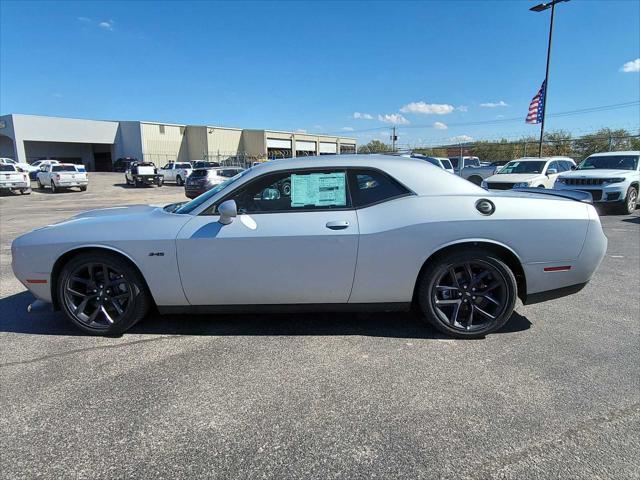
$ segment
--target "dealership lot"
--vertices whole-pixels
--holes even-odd
[[[504,330],[481,341],[457,341],[442,336],[407,314],[225,315],[205,317],[152,315],[120,338],[86,337],[67,323],[59,312],[28,316],[25,310],[32,298],[10,273],[10,242],[20,234],[90,208],[139,203],[164,203],[185,200],[183,188],[171,185],[140,189],[124,186],[124,174],[90,174],[89,191],[54,194],[35,191],[31,196],[7,195],[0,197],[0,345],[3,353],[0,366],[0,416],[3,477],[72,477],[177,476],[312,478],[436,478],[448,475],[460,478],[637,478],[640,419],[639,327],[640,214],[601,217],[609,243],[608,254],[592,282],[580,293],[548,303],[519,308]]]

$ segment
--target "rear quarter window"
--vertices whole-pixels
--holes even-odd
[[[394,179],[381,171],[365,169],[349,170],[349,184],[353,205],[354,207],[359,208],[379,203],[403,196],[411,194],[409,190]]]

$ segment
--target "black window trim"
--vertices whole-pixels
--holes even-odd
[[[250,213],[249,215],[255,215],[283,213],[321,212],[334,211],[351,211],[359,210],[407,196],[414,196],[417,194],[394,177],[379,168],[365,166],[361,167],[349,166],[345,167],[335,166],[327,166],[325,167],[316,166],[292,169],[285,169],[273,172],[267,172],[237,187],[219,200],[215,202],[197,215],[200,216],[214,216],[219,215],[216,208],[222,203],[234,195],[236,191],[258,181],[266,176],[287,172],[321,172],[329,170],[335,170],[344,171],[346,175],[346,189],[348,206],[344,207],[330,208],[313,208],[309,207],[292,210],[282,210]],[[374,202],[355,207],[352,199],[350,181],[350,172],[355,170],[367,170],[377,172],[389,178],[406,190],[406,193],[401,194]]]

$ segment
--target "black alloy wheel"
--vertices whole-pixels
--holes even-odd
[[[475,338],[484,336],[502,327],[510,317],[514,308],[517,295],[517,285],[513,274],[507,265],[487,252],[471,252],[454,255],[450,255],[438,261],[422,279],[419,292],[419,301],[423,312],[430,323],[444,333],[461,338]]]
[[[121,333],[132,326],[143,317],[149,307],[149,296],[145,285],[136,270],[122,260],[112,255],[99,253],[94,254],[88,253],[79,255],[71,260],[62,270],[58,283],[58,296],[59,302],[69,319],[78,327],[93,334],[110,335]]]

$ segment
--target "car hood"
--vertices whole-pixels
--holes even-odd
[[[531,181],[535,180],[541,177],[543,175],[533,173],[535,174],[497,174],[489,177],[484,180],[488,182],[511,183],[515,183]]]
[[[105,208],[86,211],[72,217],[73,219],[86,218],[124,216],[135,214],[141,214],[146,212],[150,212],[160,207],[159,206],[139,204],[139,205],[122,206]]]
[[[606,169],[594,169],[592,170],[577,170],[569,172],[563,173],[560,178],[584,178],[588,179],[593,178],[620,177],[624,177],[635,172],[628,170]]]

